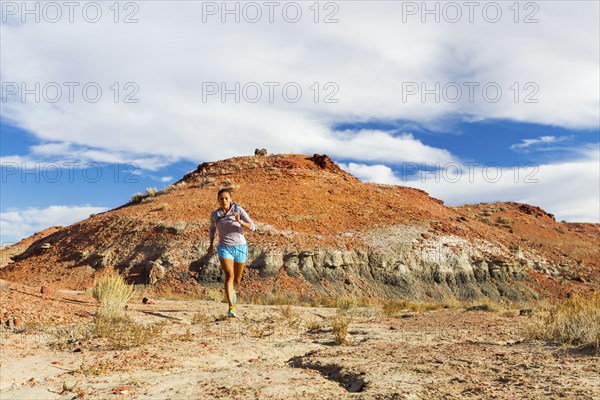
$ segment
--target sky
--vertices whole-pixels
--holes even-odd
[[[561,221],[600,223],[600,11],[599,1],[475,2],[345,1],[249,2],[153,1],[91,2],[18,2],[1,0],[0,5],[0,243],[8,245],[50,226],[68,225],[96,213],[120,206],[147,187],[165,188],[203,162],[253,154],[255,148],[265,148],[271,153],[326,154],[362,181],[418,187],[448,205],[515,200],[541,207]]]

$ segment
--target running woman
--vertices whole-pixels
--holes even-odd
[[[217,249],[219,260],[226,277],[224,287],[229,306],[228,317],[237,317],[235,309],[235,304],[237,300],[236,288],[239,287],[247,257],[248,249],[246,240],[243,233],[243,227],[253,231],[257,228],[246,212],[241,206],[232,201],[232,190],[228,188],[219,190],[218,195],[219,208],[212,212],[210,216],[210,245],[207,252],[210,256],[214,251],[214,238],[217,231],[219,238]]]

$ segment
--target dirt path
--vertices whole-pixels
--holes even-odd
[[[146,398],[159,399],[211,398],[436,399],[474,398],[513,399],[523,398],[600,399],[600,357],[565,350],[555,346],[522,341],[521,327],[529,317],[510,317],[483,311],[443,310],[421,313],[407,313],[395,318],[385,318],[377,309],[365,308],[356,309],[349,331],[352,345],[336,346],[327,317],[335,315],[336,309],[292,307],[288,312],[277,306],[238,305],[239,318],[231,321],[220,318],[225,308],[223,303],[159,300],[153,305],[132,304],[127,312],[137,320],[145,322],[169,321],[162,337],[151,344],[128,350],[111,350],[92,341],[71,344],[62,350],[52,349],[47,344],[57,339],[51,335],[39,333],[4,333],[2,340],[0,387],[2,399],[74,399]],[[190,324],[196,311],[206,315],[208,322]]]

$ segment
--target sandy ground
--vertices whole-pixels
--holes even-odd
[[[112,349],[95,339],[72,343],[60,350],[48,346],[57,338],[41,329],[3,330],[0,369],[0,399],[109,399],[113,398],[162,399],[230,398],[401,399],[555,399],[600,399],[600,356],[542,343],[524,341],[522,332],[530,317],[482,311],[439,310],[422,313],[401,313],[398,317],[386,318],[377,308],[359,308],[352,311],[353,319],[349,331],[350,345],[336,346],[328,319],[338,311],[332,308],[292,307],[287,319],[281,306],[238,305],[239,319],[222,319],[226,305],[220,302],[159,300],[154,305],[130,304],[128,314],[143,323],[168,321],[161,337],[148,345],[126,350]],[[197,325],[190,322],[197,311],[207,316],[208,320]],[[81,324],[91,321],[91,317],[82,319]]]

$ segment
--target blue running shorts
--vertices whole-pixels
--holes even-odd
[[[217,246],[218,256],[220,258],[229,259],[233,259],[235,263],[245,263],[247,260],[248,248],[247,244],[238,244],[240,245],[222,246]]]

